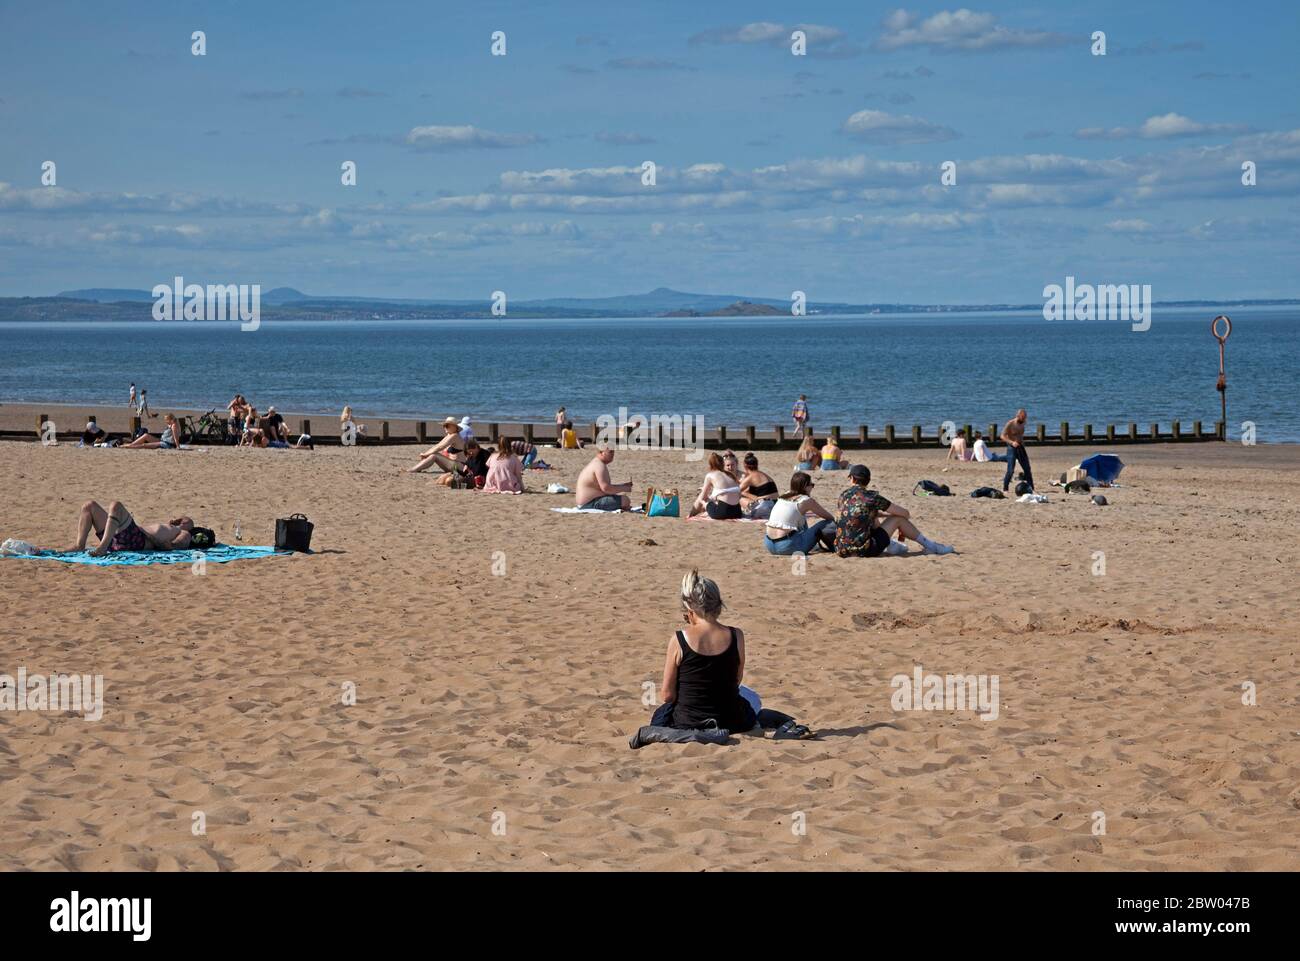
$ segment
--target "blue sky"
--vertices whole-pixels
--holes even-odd
[[[249,3],[56,3],[0,3],[0,295],[36,295],[89,286],[149,288],[181,273],[190,281],[293,286],[317,294],[467,298],[613,295],[664,286],[694,291],[863,302],[1036,302],[1049,282],[1151,283],[1155,299],[1300,296],[1300,252],[1300,3],[1156,3],[909,5],[846,3]],[[807,56],[792,56],[789,37],[798,28],[809,38]],[[340,184],[342,161],[357,163],[357,187]],[[57,186],[40,185],[43,161],[57,162]],[[492,31],[506,32],[506,57],[490,55]],[[206,32],[207,56],[191,55],[192,31]],[[1090,54],[1094,30],[1106,31],[1107,56]],[[940,185],[942,162],[956,162],[957,185]],[[1242,186],[1241,163],[1257,164],[1257,186]],[[656,186],[641,185],[641,163],[657,164]]]

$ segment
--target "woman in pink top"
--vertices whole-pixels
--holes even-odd
[[[497,442],[497,450],[488,458],[486,479],[482,490],[486,492],[523,493],[523,469],[520,460],[514,453],[511,445],[506,437],[500,436]]]

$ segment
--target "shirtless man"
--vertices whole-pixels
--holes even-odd
[[[94,501],[87,501],[81,509],[78,522],[77,542],[67,550],[74,552],[85,550],[91,528],[101,540],[99,545],[89,551],[91,556],[100,557],[116,551],[167,551],[189,548],[194,522],[190,517],[178,517],[165,523],[137,524],[121,502],[113,501],[106,510]]]
[[[632,483],[615,484],[611,482],[608,466],[614,459],[615,451],[609,445],[602,444],[597,447],[596,457],[582,470],[577,482],[576,503],[580,508],[606,511],[629,510],[632,503],[627,495],[634,488]]]
[[[1007,422],[1002,431],[1000,438],[1007,444],[1006,455],[1007,466],[1002,491],[1007,492],[1018,462],[1031,493],[1034,486],[1029,460],[1024,444],[1024,433],[1027,416],[1025,409],[1020,409],[1015,417]]]

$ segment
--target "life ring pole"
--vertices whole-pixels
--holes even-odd
[[[1216,388],[1220,395],[1221,401],[1221,422],[1223,426],[1223,441],[1227,440],[1225,346],[1232,329],[1232,323],[1228,315],[1218,315],[1212,320],[1211,325],[1212,334],[1218,342],[1219,350],[1219,370]],[[1219,332],[1220,320],[1224,323],[1223,333]]]

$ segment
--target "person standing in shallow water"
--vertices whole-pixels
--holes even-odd
[[[1027,415],[1025,409],[1020,409],[1014,418],[1008,421],[1002,430],[1001,439],[1007,444],[1006,453],[1007,468],[1004,476],[1003,491],[1007,492],[1017,464],[1019,464],[1030,492],[1034,490],[1032,472],[1024,442],[1024,434]]]

